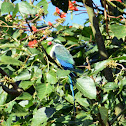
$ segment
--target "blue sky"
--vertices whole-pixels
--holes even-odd
[[[86,9],[81,7],[81,8],[78,7],[79,10],[80,10],[82,11],[78,11],[74,12],[73,14],[73,18],[70,17],[72,17],[70,13],[67,14],[65,18],[67,20],[64,22],[64,26],[65,25],[69,24],[67,25],[73,25],[71,24],[76,23],[82,25],[83,25],[86,20],[88,17],[87,13],[81,13],[85,11],[82,10],[87,10]],[[55,21],[58,17],[53,15],[53,14],[55,11],[55,6],[52,5],[52,3],[49,3],[48,10],[49,13],[48,14],[46,18],[45,17],[46,22],[50,21],[51,22],[55,22]],[[100,1],[99,3],[100,0],[93,0],[95,4],[100,5]],[[83,4],[79,2],[78,4],[80,5],[84,5]],[[48,3],[50,0],[47,0]]]

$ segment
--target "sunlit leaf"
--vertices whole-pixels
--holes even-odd
[[[53,90],[53,86],[51,86],[51,85],[47,83],[47,84],[40,83],[39,85],[38,83],[36,87],[35,87],[37,91],[37,95],[40,100],[41,100],[47,96],[45,95],[49,95]]]
[[[20,13],[23,15],[28,14],[36,14],[36,10],[32,8],[32,6],[27,2],[23,1],[19,3],[18,4]]]
[[[47,82],[52,83],[50,84],[55,84],[58,80],[57,81],[56,73],[52,70],[48,72],[46,76],[47,80]]]
[[[101,118],[103,121],[105,125],[106,125],[108,118],[108,110],[104,107],[100,107],[99,109],[101,117]]]
[[[33,97],[27,92],[23,92],[23,93],[15,99],[19,100],[29,100]]]
[[[0,65],[3,64],[9,64],[17,66],[19,66],[23,63],[17,59],[13,58],[12,57],[3,55],[3,56],[0,57]]]
[[[114,82],[108,82],[108,83],[104,85],[104,90],[108,92],[108,91],[117,89],[118,87],[118,85]]]
[[[70,73],[70,71],[68,70],[64,70],[58,69],[56,73],[58,78],[65,77],[69,75]]]
[[[34,83],[33,81],[21,81],[21,84],[20,82],[19,87],[24,89],[25,90],[26,90],[31,87]]]
[[[31,76],[31,75],[28,70],[25,70],[23,71],[13,79],[16,81],[25,80],[29,80]]]
[[[1,14],[5,14],[13,11],[14,9],[14,7],[12,3],[8,2],[3,2],[1,6]]]
[[[118,39],[123,38],[126,36],[126,26],[124,25],[113,24],[109,26],[111,27],[110,28],[111,30]],[[119,32],[122,31],[124,32]]]
[[[31,126],[38,126],[43,123],[47,121],[50,117],[53,117],[51,116],[55,113],[55,109],[53,108],[44,107],[39,109],[34,113],[32,121]]]
[[[80,77],[82,78],[78,78],[77,80],[76,87],[79,88],[77,89],[81,91],[84,96],[89,98],[90,99],[96,99],[96,87],[94,82],[91,78],[87,77]]]

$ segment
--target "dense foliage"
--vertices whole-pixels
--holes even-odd
[[[107,126],[111,125],[115,126],[119,125],[124,126],[126,125],[126,76],[126,44],[126,13],[124,10],[126,6],[125,1],[117,0],[101,0],[102,7],[97,6],[90,0],[76,0],[79,2],[64,0],[52,0],[53,5],[57,6],[54,15],[58,17],[55,23],[49,22],[47,23],[44,17],[48,14],[48,4],[52,4],[44,0],[39,1],[34,4],[34,0],[29,2],[25,1],[18,2],[14,0],[11,1],[5,0],[0,2],[0,125],[7,126],[37,126],[41,125],[44,126],[65,125],[94,126]],[[73,114],[73,100],[69,84],[68,76],[71,72],[68,70],[64,70],[58,65],[56,61],[49,56],[50,46],[52,42],[59,43],[65,46],[69,50],[75,61],[75,68],[84,72],[82,73],[76,73],[77,77],[74,80],[75,84],[74,84],[76,115]],[[76,10],[80,16],[84,16],[84,13],[80,13],[79,9],[84,9],[86,4],[88,7],[88,2],[92,3],[94,9],[94,13],[97,18],[101,35],[98,36],[103,38],[104,42],[105,48],[109,57],[105,59],[101,58],[102,50],[99,51],[99,46],[97,45],[97,36],[94,35],[94,31],[91,26],[97,27],[95,23],[89,25],[89,20],[85,21],[83,26],[78,24],[73,24],[72,26],[64,25],[66,14],[68,11],[72,15]],[[112,81],[107,79],[104,71],[107,67],[112,74]],[[92,12],[87,15],[92,15]]]

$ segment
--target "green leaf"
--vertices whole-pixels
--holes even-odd
[[[42,0],[35,6],[38,6],[40,8],[42,5],[43,7],[45,15],[46,14],[48,13],[48,9],[47,11],[48,7],[48,2],[46,0]]]
[[[114,25],[110,25],[110,29],[113,33],[118,39],[123,38],[126,36],[126,26],[124,25],[112,24]],[[122,31],[124,32],[119,32]]]
[[[80,92],[77,92],[75,96],[76,102],[77,102],[81,105],[87,108],[89,105],[88,100],[87,102],[87,98],[82,98],[81,94],[82,95]]]
[[[21,34],[22,33],[18,31],[21,29],[17,29],[13,34],[12,37],[15,39],[17,39]]]
[[[112,59],[114,60],[126,60],[126,55],[122,56],[121,56],[114,58]]]
[[[7,122],[6,126],[12,126],[11,123],[12,123],[13,115],[12,114],[10,115],[9,116],[6,122]]]
[[[58,80],[57,81],[56,73],[52,70],[51,70],[47,73],[46,78],[47,78],[47,82],[48,82],[52,84],[56,84]]]
[[[12,47],[13,48],[18,46],[19,44],[15,42],[15,43],[10,44],[12,43],[0,44],[0,48],[2,49],[7,48],[11,48]]]
[[[108,110],[104,107],[100,107],[99,110],[101,117],[101,118],[103,121],[105,125],[106,125],[108,118]]]
[[[56,119],[56,122],[59,122],[60,124],[67,123],[68,124],[71,119],[71,116],[69,115],[65,115],[63,116],[62,116]]]
[[[28,70],[25,70],[23,71],[13,79],[16,81],[25,80],[29,80],[31,76],[31,75]]]
[[[73,33],[70,29],[67,29],[63,31],[63,34],[73,36],[74,35],[74,31]]]
[[[50,117],[53,117],[51,116],[55,113],[55,109],[54,108],[50,108],[44,107],[39,109],[34,113],[32,121],[31,126],[38,126],[43,123],[47,121]]]
[[[19,100],[31,100],[32,96],[27,92],[23,92],[23,93],[15,99]]]
[[[82,111],[80,113],[76,115],[76,125],[81,126],[92,126],[93,122],[93,120],[91,116],[88,112]],[[94,124],[93,126],[95,126]]]
[[[49,85],[51,84],[47,84],[39,83],[41,84],[36,84],[38,85],[34,88],[37,90],[37,95],[40,100],[41,100],[47,96],[45,95],[49,95],[53,90],[53,86]]]
[[[68,70],[64,70],[58,69],[56,73],[57,77],[59,78],[68,76],[70,73],[70,71]]]
[[[6,112],[11,113],[12,110],[14,105],[16,102],[14,101],[9,101],[11,102],[7,103],[7,105],[5,109],[3,110]]]
[[[12,17],[15,17],[18,12],[19,12],[19,8],[18,4],[16,4],[14,9]]]
[[[5,103],[5,102],[7,98],[8,93],[7,95],[7,93],[3,91],[2,87],[0,87],[0,105],[6,104]]]
[[[82,77],[77,79],[76,87],[77,87],[79,91],[81,91],[84,96],[89,98],[90,99],[96,99],[96,87],[94,82],[91,78],[87,77]]]
[[[105,68],[106,68],[106,64],[111,61],[109,60],[105,60],[97,63],[95,63],[94,69],[94,73],[93,71],[90,75],[96,74],[101,71]]]
[[[113,90],[114,90],[118,88],[118,85],[116,83],[112,82],[108,82],[108,83],[104,85],[104,91],[110,92],[108,91]]]
[[[1,10],[1,6],[3,2],[1,0],[0,2],[0,8]]]
[[[16,104],[15,104],[13,108],[13,114],[18,117],[23,116],[25,116],[29,113],[23,108],[25,107],[20,106],[22,105]]]
[[[18,66],[22,65],[22,62],[17,59],[10,57],[11,56],[2,55],[0,58],[0,65],[3,64],[8,64],[9,66],[9,64],[13,65]]]
[[[21,84],[20,82],[19,87],[24,89],[25,90],[26,90],[31,87],[34,83],[35,82],[29,81],[21,81]]]
[[[65,98],[66,100],[72,104],[74,104],[73,97],[72,95],[67,94]]]
[[[36,14],[36,12],[37,12],[35,8],[33,10],[32,6],[27,2],[23,1],[19,3],[18,4],[20,13],[23,15],[28,14]]]
[[[1,14],[5,14],[13,11],[14,9],[14,7],[12,3],[8,2],[3,2],[1,6]]]

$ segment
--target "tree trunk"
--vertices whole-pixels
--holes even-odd
[[[90,23],[91,23],[91,26],[93,33],[94,36],[97,44],[99,53],[101,58],[101,60],[105,60],[108,59],[108,55],[106,50],[105,47],[104,41],[101,33],[99,28],[99,24],[95,14],[94,12],[93,5],[93,1],[91,0],[83,0],[83,4],[84,4],[88,14]],[[110,82],[113,81],[113,77],[111,69],[107,67],[107,68],[104,69],[105,78]]]

